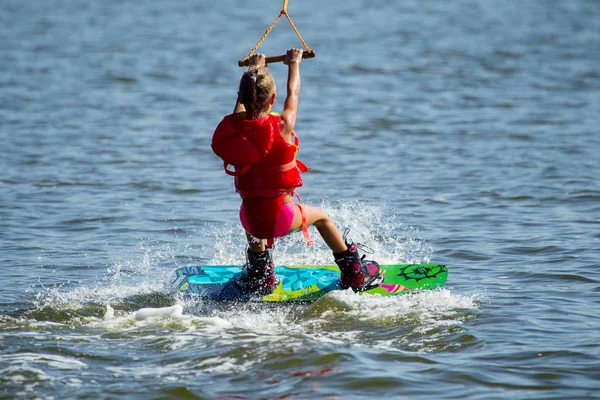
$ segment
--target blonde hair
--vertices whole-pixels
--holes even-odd
[[[246,110],[249,116],[257,117],[261,112],[265,111],[268,107],[271,96],[275,93],[276,88],[274,79],[265,67],[250,69],[244,73],[240,81],[239,89],[240,99]]]

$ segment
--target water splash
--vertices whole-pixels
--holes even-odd
[[[303,336],[319,341],[340,343],[348,340],[366,345],[393,348],[414,346],[422,352],[427,347],[414,340],[409,344],[384,336],[377,340],[366,333],[391,327],[407,334],[418,336],[450,326],[460,326],[479,306],[473,297],[454,294],[446,289],[394,297],[366,296],[347,291],[333,293],[312,304],[279,305],[218,303],[189,298],[182,298],[171,292],[169,285],[172,272],[194,249],[194,241],[199,240],[207,264],[222,265],[243,264],[246,245],[244,235],[238,223],[204,223],[200,234],[183,239],[184,244],[161,244],[146,240],[139,243],[129,255],[118,257],[98,281],[74,287],[46,287],[33,298],[34,309],[24,314],[27,318],[61,324],[81,325],[114,331],[129,331],[146,327],[182,330],[189,332],[170,345],[175,349],[189,344],[196,335],[216,336],[233,341],[241,336],[275,340],[291,336]],[[349,228],[349,239],[366,245],[373,251],[372,258],[381,263],[410,263],[429,262],[433,250],[421,237],[417,228],[403,222],[401,216],[393,210],[356,202],[335,205],[327,202],[321,205],[338,227]],[[293,234],[277,241],[275,256],[277,264],[306,265],[333,264],[331,252],[314,229],[315,246],[307,247],[301,234]]]
[[[367,256],[382,264],[405,263],[428,263],[434,250],[421,238],[417,227],[404,223],[401,216],[396,211],[355,201],[337,205],[325,201],[320,205],[334,222],[340,231],[349,230],[348,240],[363,244],[373,252]],[[302,234],[297,232],[277,240],[273,253],[276,264],[281,265],[330,265],[334,264],[331,252],[324,242],[315,228],[311,226],[310,233],[315,245],[306,246]],[[217,265],[239,265],[245,262],[246,241],[241,227],[236,223],[215,230],[213,249],[208,249],[211,253],[208,264]]]

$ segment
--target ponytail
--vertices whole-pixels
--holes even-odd
[[[245,105],[246,111],[255,116],[256,116],[266,109],[272,94],[275,93],[275,84],[273,78],[266,68],[253,68],[245,72],[242,77],[240,82],[239,91],[242,103]]]

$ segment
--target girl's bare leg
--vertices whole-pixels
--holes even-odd
[[[340,253],[345,252],[348,248],[339,231],[333,222],[320,207],[306,205],[302,204],[302,209],[305,215],[307,226],[314,225],[317,229],[325,242],[334,253]],[[302,216],[298,205],[296,205],[296,210],[293,222],[289,232],[292,232],[301,229],[302,221]]]
[[[246,231],[246,234],[249,246],[251,250],[252,251],[256,253],[260,253],[265,251],[266,249],[265,241],[261,239],[259,240],[258,240],[248,233]]]
[[[351,288],[356,291],[364,291],[379,286],[384,280],[383,276],[380,272],[379,265],[373,261],[364,261],[359,257],[358,252],[355,246],[350,250],[336,227],[331,220],[320,207],[301,205],[305,215],[307,225],[314,225],[332,251],[337,264],[341,272],[340,284],[343,289]],[[301,228],[302,222],[302,216],[298,205],[296,205],[296,211],[290,232]]]

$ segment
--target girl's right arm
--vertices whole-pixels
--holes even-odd
[[[284,104],[283,111],[281,115],[281,134],[287,141],[291,141],[291,134],[294,129],[296,119],[300,89],[300,74],[299,65],[302,59],[302,49],[291,49],[287,51],[284,64],[288,65],[287,95]]]

